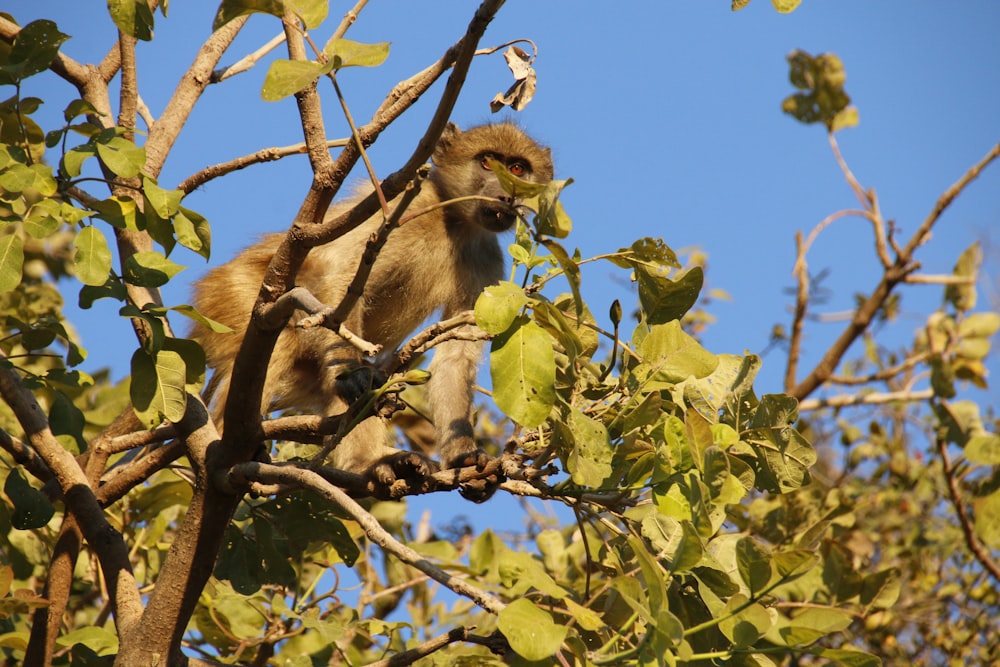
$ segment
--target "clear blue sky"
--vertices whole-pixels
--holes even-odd
[[[709,255],[708,284],[729,292],[733,300],[712,305],[718,321],[702,338],[712,352],[762,351],[773,323],[788,324],[795,231],[807,232],[830,212],[858,205],[838,170],[820,126],[802,126],[779,111],[782,99],[791,93],[785,57],[792,49],[839,54],[847,70],[847,88],[860,112],[860,125],[838,134],[844,156],[863,185],[876,188],[885,217],[896,221],[906,239],[927,215],[937,197],[1000,139],[1000,4],[994,0],[890,2],[807,0],[792,15],[778,15],[767,0],[754,0],[743,12],[731,13],[728,0],[599,3],[574,0],[509,0],[486,34],[484,46],[526,36],[539,44],[537,96],[518,120],[553,149],[559,177],[576,179],[563,198],[576,227],[567,242],[587,256],[619,248],[642,236],[660,236],[676,250],[696,246]],[[262,103],[258,96],[265,69],[260,67],[208,90],[167,163],[160,184],[169,187],[203,167],[264,148],[302,141],[293,101]],[[345,71],[340,80],[356,118],[364,120],[394,83],[426,66],[462,34],[475,2],[372,2],[347,36],[358,41],[392,41],[390,58],[380,69]],[[213,265],[223,262],[261,233],[287,227],[310,181],[305,157],[250,168],[204,187],[185,202],[212,221],[214,241]],[[1000,264],[1000,165],[993,164],[952,207],[919,257],[928,273],[949,273],[960,251],[976,239],[991,239],[986,267],[996,287]],[[156,39],[139,50],[141,95],[156,115],[209,31],[215,3],[171,2],[169,19],[157,16]],[[809,262],[813,272],[827,268],[833,297],[822,312],[847,311],[856,292],[869,292],[879,276],[868,225],[850,218],[823,233]],[[103,3],[17,0],[6,8],[22,25],[37,17],[52,18],[72,37],[63,50],[77,60],[96,63],[114,41]],[[112,364],[118,376],[126,374],[132,331],[110,302],[99,302],[79,326],[91,370]],[[488,100],[510,82],[501,56],[478,59],[452,119],[463,126],[489,120]],[[377,171],[386,175],[409,153],[435,102],[428,98],[381,138],[373,153]],[[623,273],[599,264],[584,273],[584,291],[594,313],[602,317],[613,298],[633,301]],[[906,343],[941,297],[940,286],[905,289],[903,318],[888,340]],[[280,31],[275,19],[256,15],[223,62],[229,64]],[[53,77],[30,82],[25,93],[45,98],[49,115],[59,115],[72,89]],[[823,350],[842,324],[811,326],[804,367]],[[757,392],[780,391],[781,354],[767,356]],[[347,133],[330,90],[324,104],[331,137]],[[184,286],[206,269],[200,257],[178,252],[174,259],[191,267],[179,276]],[[186,289],[166,293],[171,304],[188,302]],[[350,3],[335,2],[331,15],[339,17]],[[994,384],[1000,381],[1000,364],[991,361]],[[995,406],[1000,392],[993,386],[988,394]],[[325,41],[330,29],[323,26],[316,41]]]

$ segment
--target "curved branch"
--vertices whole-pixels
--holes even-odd
[[[950,498],[953,505],[967,545],[975,558],[993,578],[996,582],[1000,584],[1000,564],[993,560],[990,554],[975,534],[971,519],[962,498],[956,477],[947,452],[947,442],[942,438],[937,438],[936,443],[938,451],[941,457],[942,469],[948,489]]]
[[[237,465],[232,471],[235,483],[251,480],[266,484],[288,484],[311,490],[343,509],[361,526],[370,540],[405,563],[417,569],[456,593],[468,598],[484,609],[497,615],[506,606],[501,600],[469,584],[465,580],[455,577],[433,564],[413,549],[401,543],[380,525],[377,520],[342,490],[331,484],[317,473],[309,470],[290,467],[282,467],[254,462]]]

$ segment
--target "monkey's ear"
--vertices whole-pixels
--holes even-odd
[[[449,121],[441,134],[435,149],[432,159],[436,162],[435,158],[440,154],[444,152],[452,145],[454,141],[461,133],[460,128],[454,123]]]

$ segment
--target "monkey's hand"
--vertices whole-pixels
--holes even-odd
[[[380,369],[373,365],[367,363],[363,363],[357,366],[345,370],[337,375],[336,380],[337,387],[336,391],[338,396],[344,400],[347,404],[351,404],[367,392],[383,385],[387,379],[387,375]]]
[[[411,491],[419,489],[429,490],[429,477],[439,469],[438,464],[429,458],[417,452],[399,451],[383,457],[374,463],[368,471],[368,475],[374,487],[373,491],[378,498],[385,499],[394,499],[399,495],[392,490],[397,481],[405,481],[407,486]]]
[[[504,476],[498,466],[490,466],[493,459],[488,453],[475,446],[471,451],[464,452],[443,461],[448,469],[475,467],[478,472],[486,472],[488,467],[495,468],[487,474],[462,483],[459,487],[460,494],[466,499],[480,504],[491,498],[499,486],[504,480]]]

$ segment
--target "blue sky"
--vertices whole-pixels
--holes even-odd
[[[791,93],[785,56],[794,49],[837,53],[847,69],[847,89],[860,113],[860,125],[837,134],[844,156],[863,185],[877,189],[884,217],[895,220],[905,239],[925,218],[937,197],[1000,139],[1000,3],[984,0],[957,3],[806,0],[792,15],[778,15],[767,0],[754,0],[743,12],[731,13],[728,0],[597,3],[563,0],[509,0],[488,30],[483,46],[527,36],[538,44],[538,93],[518,121],[554,151],[558,176],[575,180],[562,199],[575,227],[567,242],[588,256],[622,247],[643,236],[660,236],[675,250],[695,247],[708,254],[708,283],[733,297],[710,308],[718,320],[702,337],[711,352],[762,352],[774,323],[788,325],[795,231],[807,232],[833,211],[858,206],[830,153],[823,128],[798,124],[780,111],[781,100]],[[261,66],[208,90],[166,165],[160,184],[169,187],[201,168],[264,148],[302,141],[293,101],[263,103],[258,96],[265,69]],[[365,120],[393,84],[430,64],[462,33],[476,3],[448,0],[439,2],[372,2],[347,36],[358,41],[392,41],[391,57],[379,69],[344,71],[340,80],[355,118]],[[263,232],[287,227],[310,181],[306,158],[297,157],[251,168],[209,184],[185,201],[213,223],[213,265],[221,264]],[[994,164],[951,207],[918,257],[928,273],[949,273],[961,250],[977,239],[992,239],[986,266],[995,287],[1000,269],[1000,165]],[[139,50],[141,95],[156,115],[209,31],[215,4],[171,2],[169,19],[157,16],[156,39]],[[869,226],[858,219],[845,219],[822,234],[809,258],[811,270],[830,269],[831,300],[818,312],[841,312],[851,308],[854,293],[870,291],[879,278]],[[114,41],[103,3],[17,0],[6,8],[22,25],[37,17],[53,18],[72,37],[63,50],[78,61],[97,62]],[[133,332],[110,302],[100,302],[78,322],[91,371],[111,364],[118,377],[126,373]],[[452,119],[464,126],[491,119],[487,101],[510,84],[504,61],[497,55],[476,61]],[[372,152],[376,170],[387,175],[411,150],[436,101],[428,97],[383,136]],[[626,274],[601,263],[584,272],[584,293],[599,318],[614,298],[633,302]],[[903,301],[904,316],[885,341],[903,345],[942,298],[940,286],[906,288]],[[38,77],[24,91],[47,100],[40,121],[59,116],[74,91],[55,77]],[[280,31],[275,19],[256,15],[223,61],[228,65]],[[207,268],[198,256],[177,252],[173,259],[190,267],[165,297],[171,305],[189,301],[185,286]],[[810,325],[803,368],[838,334],[843,324]],[[781,354],[770,354],[758,383],[758,393],[780,391]],[[328,134],[346,134],[331,90],[324,91]],[[997,405],[998,390],[973,397]],[[331,15],[339,18],[350,3],[335,3]],[[332,30],[324,25],[316,32],[321,43]],[[996,383],[1000,367],[994,358],[990,365]]]

